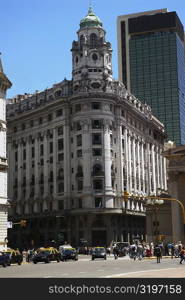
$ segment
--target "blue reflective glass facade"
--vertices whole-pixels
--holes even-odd
[[[167,136],[167,140],[172,140],[178,145],[185,144],[185,57],[184,34],[184,30],[176,12],[164,13],[137,17],[128,19],[129,32],[125,31],[121,27],[121,41],[124,41],[125,36],[129,33],[129,56],[126,60],[129,67],[130,74],[126,74],[124,67],[125,64],[122,58],[122,77],[123,83],[127,86],[129,79],[131,92],[142,101],[150,105],[152,109],[152,113],[165,125]],[[125,53],[124,49],[126,44],[122,45],[122,54]]]

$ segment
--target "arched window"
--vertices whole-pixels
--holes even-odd
[[[96,48],[97,44],[97,35],[94,33],[93,32],[90,36],[90,48]]]
[[[93,171],[93,175],[102,175],[102,166],[100,164],[96,164],[95,166],[94,164]]]

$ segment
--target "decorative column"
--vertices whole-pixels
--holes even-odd
[[[110,197],[109,195],[112,195],[112,189],[111,174],[111,166],[112,162],[111,159],[110,140],[109,123],[107,120],[104,126],[104,163],[105,181],[104,187],[105,191],[105,198],[106,196],[105,202],[106,200],[105,206],[111,208],[113,208],[113,198],[112,196]]]
[[[156,147],[156,171],[157,173],[156,177],[157,183],[155,184],[157,184],[156,188],[160,188],[160,179],[159,164],[160,163],[159,160],[160,158],[159,147]]]
[[[31,142],[29,138],[26,138],[26,195],[25,199],[28,200],[30,195],[30,184],[31,180],[30,176],[31,164],[31,155],[30,150],[31,152],[30,146],[31,148]]]
[[[65,196],[64,208],[70,209],[71,208],[70,206],[71,186],[71,160],[69,159],[71,154],[70,143],[70,125],[68,120],[66,118],[64,125],[64,198]]]
[[[57,179],[56,181],[57,176],[56,172],[57,168],[57,163],[58,151],[57,146],[58,142],[57,138],[56,129],[55,127],[53,130],[53,193],[54,197],[56,196],[57,192]]]
[[[167,164],[166,159],[167,158],[163,157],[163,169],[164,183],[164,190],[167,190]]]
[[[128,135],[126,127],[125,129],[125,134],[124,132],[125,140],[125,153],[124,158],[125,174],[127,179],[127,183],[126,186],[123,187],[126,189],[127,192],[129,189],[128,183],[129,181],[128,166]]]
[[[48,166],[48,145],[47,132],[44,132],[44,140],[43,144],[44,150],[44,197],[45,199],[48,195],[48,169],[49,169]]]
[[[128,133],[127,137],[128,145],[127,150],[128,148],[127,156],[128,154],[128,192],[131,192],[132,190],[132,175],[131,177],[132,173],[131,158],[131,140],[130,133]]]
[[[85,203],[83,203],[85,208],[90,207],[94,207],[94,203],[92,203],[93,199],[92,200],[91,193],[92,189],[91,184],[92,180],[91,179],[91,152],[92,154],[91,145],[91,140],[90,123],[88,119],[82,121],[81,123],[83,136],[82,134],[82,138],[83,158],[83,191],[84,195]]]
[[[151,193],[151,169],[150,154],[150,145],[148,142],[146,145],[146,159],[147,167],[146,176],[148,183],[146,189],[146,193],[149,194]]]
[[[18,202],[22,196],[22,186],[21,188],[22,182],[22,166],[23,168],[22,164],[23,160],[22,150],[23,146],[22,148],[22,142],[20,138],[18,141],[18,198],[17,196]]]
[[[162,153],[162,149],[160,149],[160,165],[159,163],[160,169],[160,188],[163,189],[164,189],[164,180],[163,165],[163,158],[161,154]]]
[[[133,184],[132,188],[134,191],[135,194],[136,192],[136,139],[134,135],[133,137],[132,143],[133,155],[133,173],[132,177],[134,180],[134,186]]]
[[[144,141],[142,138],[141,143],[141,179],[143,183],[142,186],[143,187],[142,190],[144,194],[145,192],[145,164],[146,160],[145,162],[144,149]]]
[[[140,139],[138,139],[137,146],[137,175],[138,179],[137,177],[138,181],[138,191],[141,192],[141,170],[142,172],[141,167],[141,143]]]
[[[155,159],[155,145],[152,145],[151,152],[151,156],[152,162],[151,160],[152,170],[152,175],[153,187],[153,191],[151,192],[156,192],[156,175],[155,162],[156,164]]]
[[[122,138],[122,123],[118,122],[117,127],[117,145],[118,150],[117,161],[116,168],[117,166],[117,173],[118,177],[117,182],[117,189],[118,193],[122,193],[124,189],[124,178],[125,180],[123,173],[123,168],[124,162],[123,162],[125,155],[123,155]]]
[[[35,171],[35,198],[38,198],[39,194],[39,168],[40,164],[39,155],[39,135],[37,134],[35,138],[35,169],[34,167]]]

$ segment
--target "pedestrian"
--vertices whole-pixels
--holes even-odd
[[[137,256],[139,260],[142,260],[143,256],[144,249],[142,244],[140,242],[137,246]]]
[[[174,255],[175,257],[175,246],[173,242],[171,245],[171,256],[172,260]]]
[[[185,247],[182,247],[182,251],[181,249],[179,256],[180,256],[180,264],[182,264],[183,259],[185,262]]]
[[[160,261],[162,254],[161,247],[158,245],[156,245],[154,249],[154,255],[155,255],[157,259],[157,263],[160,263]]]
[[[134,258],[132,259],[136,260],[137,254],[137,248],[136,244],[132,244],[130,247],[129,254],[130,258]]]
[[[113,250],[113,254],[115,259],[117,259],[119,254],[118,248],[116,247],[114,247]]]

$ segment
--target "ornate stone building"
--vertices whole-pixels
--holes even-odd
[[[11,87],[11,83],[4,73],[3,70],[2,64],[0,58],[0,250],[5,248],[7,243],[7,220],[8,212],[7,191],[7,167],[8,169],[6,150],[6,99],[5,101],[6,94],[6,90]]]
[[[90,8],[86,17],[81,20],[79,29],[77,33],[77,41],[72,42],[72,80],[66,80],[54,85],[50,89],[31,95],[21,95],[9,100],[7,107],[8,130],[9,184],[9,197],[12,201],[12,220],[27,219],[27,227],[11,230],[10,241],[18,246],[25,246],[31,243],[35,245],[42,245],[52,240],[60,242],[66,240],[76,246],[85,241],[90,245],[109,245],[112,240],[125,241],[131,241],[135,236],[145,239],[145,210],[143,196],[152,193],[156,193],[157,188],[166,189],[166,178],[165,159],[161,156],[165,134],[163,125],[153,116],[149,106],[141,102],[126,90],[122,83],[113,79],[112,74],[112,51],[111,44],[105,40],[105,31],[100,20]],[[125,203],[123,196],[124,190],[141,198],[136,200],[131,198]]]
[[[166,157],[168,164],[167,171],[167,175],[168,189],[170,194],[172,198],[179,200],[184,208],[184,214],[182,207],[176,201],[170,202],[171,213],[170,215],[171,217],[170,221],[172,225],[171,232],[171,240],[174,242],[181,240],[184,244],[185,240],[185,146],[178,146],[167,150],[162,154]]]

